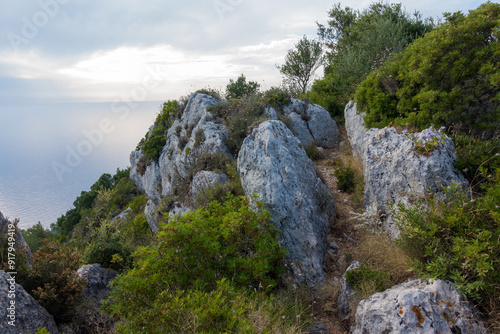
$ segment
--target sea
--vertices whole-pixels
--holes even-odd
[[[39,222],[46,228],[65,212],[73,207],[74,200],[84,191],[90,190],[90,186],[104,173],[114,174],[118,168],[123,169],[130,166],[129,156],[154,122],[163,101],[144,101],[125,103],[106,102],[84,103],[48,103],[0,104],[0,210],[9,220],[19,219],[19,226],[24,229],[28,228]]]

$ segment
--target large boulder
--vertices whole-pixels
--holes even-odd
[[[463,333],[487,333],[486,329],[475,310],[473,305],[464,298],[452,284],[439,280],[415,280],[399,285],[380,293],[375,294],[359,303],[356,313],[356,322],[354,334],[405,333],[438,333],[442,334]]]
[[[191,188],[191,195],[194,202],[198,195],[205,189],[213,187],[217,184],[222,184],[228,181],[227,175],[223,174],[218,174],[212,171],[199,171],[193,178]]]
[[[452,140],[446,136],[443,144],[439,145],[435,150],[426,155],[420,153],[415,150],[415,144],[403,134],[398,134],[395,128],[386,127],[382,129],[371,129],[365,134],[364,143],[363,161],[365,186],[365,192],[364,203],[365,207],[376,205],[377,209],[386,215],[386,220],[383,227],[392,237],[397,237],[399,232],[393,221],[393,214],[389,207],[392,204],[402,203],[409,206],[420,196],[430,193],[438,194],[442,192],[443,188],[452,184],[467,185],[467,181],[455,168],[453,164],[456,159],[456,154]],[[419,138],[422,134],[418,132],[415,136]]]
[[[109,283],[117,276],[117,272],[111,269],[107,268],[102,268],[99,264],[95,264],[83,265],[78,269],[76,273],[79,278],[84,278],[87,282],[83,289],[82,297],[86,299],[91,299],[95,300],[99,302],[108,297],[111,290]]]
[[[37,329],[45,327],[51,334],[55,334],[59,332],[52,316],[30,295],[25,291],[21,285],[15,283],[15,277],[12,277],[10,274],[0,271],[0,307],[1,313],[0,323],[1,333],[10,334],[21,334],[36,333]]]
[[[281,245],[288,250],[287,265],[297,282],[304,282],[309,285],[315,285],[323,282],[325,278],[323,267],[328,244],[326,239],[327,231],[335,210],[335,205],[331,191],[320,179],[316,167],[307,156],[299,141],[287,127],[280,121],[271,120],[261,123],[244,141],[238,156],[238,170],[244,190],[247,195],[257,194],[259,199],[263,201],[266,209],[270,212],[273,221],[277,229],[281,230],[280,239]]]
[[[283,114],[289,117],[296,136],[304,146],[308,146],[312,144],[330,148],[335,147],[339,142],[340,138],[340,134],[338,126],[327,111],[319,105],[307,103],[303,101],[292,98],[290,104],[283,107]],[[273,120],[278,120],[277,112],[272,108],[267,108],[265,112]]]
[[[353,157],[362,160],[365,145],[364,144],[364,138],[367,130],[364,124],[363,114],[359,113],[355,102],[351,101],[346,105],[344,112],[345,125],[347,136],[351,146]]]

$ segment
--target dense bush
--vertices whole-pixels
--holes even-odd
[[[392,122],[397,125],[413,126],[421,129],[433,125],[442,125],[461,132],[473,131],[477,134],[487,131],[498,131],[500,116],[499,111],[500,83],[498,72],[500,58],[499,43],[497,33],[499,28],[500,4],[486,3],[466,16],[460,13],[448,14],[445,23],[411,44],[394,61],[386,63],[379,70],[372,72],[358,88],[355,97],[361,110],[366,112],[365,120],[367,127],[378,127],[387,125]]]
[[[447,199],[441,199],[431,198],[416,204],[409,208],[400,205],[397,215],[401,231],[400,244],[412,259],[412,267],[422,276],[450,280],[457,284],[461,291],[478,302],[487,300],[486,296],[500,296],[500,206],[500,170],[497,170],[495,182],[490,185],[486,192],[485,196],[471,199],[463,189],[456,187],[447,188]]]
[[[336,5],[330,10],[328,25],[319,25],[318,34],[330,49],[323,79],[315,81],[311,91],[307,95],[313,102],[321,105],[335,115],[341,115],[345,105],[352,97],[357,85],[373,70],[377,68],[400,51],[415,39],[420,37],[432,29],[433,25],[430,20],[423,20],[417,12],[412,16],[405,12],[401,4],[386,4],[379,2],[370,5],[368,9],[361,12],[348,7],[342,8],[340,3]]]
[[[55,239],[55,234],[51,233],[49,229],[44,229],[44,228],[39,221],[38,223],[25,230],[21,230],[23,236],[27,244],[30,246],[31,252],[35,252],[39,249],[42,244],[44,239],[48,239],[51,240]]]
[[[226,87],[226,94],[225,99],[237,99],[256,94],[258,92],[260,85],[256,82],[252,81],[246,82],[246,77],[242,74],[235,82],[231,78],[229,83]]]
[[[351,167],[349,163],[346,167],[341,160],[338,160],[335,167],[334,174],[337,180],[337,188],[342,191],[351,192],[355,189],[356,185],[355,171]]]
[[[177,332],[179,324],[186,325],[180,320],[191,315],[196,317],[195,322],[209,332],[235,330],[245,323],[241,317],[245,304],[241,289],[248,291],[255,289],[267,291],[277,286],[283,268],[282,263],[284,252],[279,246],[276,232],[266,212],[256,213],[250,209],[248,200],[244,198],[229,197],[225,203],[213,202],[205,209],[200,209],[169,221],[160,228],[157,242],[149,247],[140,249],[135,255],[137,263],[135,268],[116,278],[108,309],[122,319],[121,330],[125,332],[157,332],[164,331]]]
[[[22,272],[19,272],[17,278],[18,283],[38,301],[54,318],[58,322],[64,322],[70,320],[72,315],[73,309],[79,300],[83,286],[85,282],[77,277],[76,271],[79,267],[79,255],[68,248],[62,246],[57,242],[45,239],[43,243],[38,251],[31,256],[31,267],[23,268]]]

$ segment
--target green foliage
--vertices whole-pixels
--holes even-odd
[[[370,290],[374,293],[383,291],[390,287],[391,282],[390,279],[390,275],[382,271],[374,270],[368,266],[364,264],[354,270],[350,270],[346,272],[346,282],[356,290],[361,291],[368,290],[366,286],[370,286]]]
[[[36,252],[41,246],[44,239],[52,240],[55,239],[55,234],[48,229],[44,229],[40,222],[29,228],[25,230],[20,230],[27,244],[30,246],[31,252]]]
[[[295,46],[295,50],[289,50],[285,58],[285,64],[276,66],[280,70],[281,74],[285,76],[287,82],[293,87],[304,93],[306,92],[308,85],[314,73],[322,63],[322,47],[320,42],[303,36],[297,43]]]
[[[136,267],[115,279],[110,301],[107,306],[111,313],[121,318],[121,323],[118,328],[120,332],[178,332],[180,324],[185,327],[184,317],[192,315],[195,319],[187,322],[190,324],[194,322],[201,327],[196,331],[222,332],[243,330],[247,325],[242,315],[246,304],[243,290],[250,292],[254,289],[270,290],[277,285],[283,266],[284,251],[279,247],[276,231],[269,220],[269,215],[265,212],[257,213],[249,208],[249,201],[245,198],[228,197],[225,203],[213,202],[205,209],[199,209],[168,221],[159,228],[157,243],[140,249],[135,255]]]
[[[360,12],[348,7],[342,8],[340,3],[335,5],[329,13],[329,20],[327,26],[319,24],[318,34],[330,50],[328,54],[328,66],[326,66],[324,79],[315,82],[308,96],[315,103],[320,104],[335,115],[341,115],[345,105],[352,97],[357,85],[373,70],[377,68],[400,51],[415,39],[419,38],[432,29],[433,25],[430,20],[423,21],[420,15],[416,12],[412,17],[406,13],[400,4],[386,4],[378,2],[370,5],[368,9]]]
[[[496,170],[500,168],[500,143],[497,139],[489,140],[480,140],[468,135],[460,133],[452,136],[455,146],[458,158],[455,163],[455,167],[464,174],[470,183],[471,190],[477,193],[483,193],[482,185],[492,181],[491,177],[494,175]]]
[[[166,141],[166,134],[168,130],[177,118],[180,118],[184,104],[179,102],[176,100],[170,100],[163,103],[162,109],[156,118],[153,129],[150,135],[145,138],[142,145],[138,145],[138,148],[142,150],[147,158],[151,160],[158,161]]]
[[[195,133],[195,137],[194,148],[198,148],[204,142],[205,138],[204,132],[203,129],[199,128]]]
[[[309,145],[304,147],[306,153],[311,160],[318,160],[320,156],[320,154],[317,147],[315,143],[313,143]]]
[[[134,197],[128,205],[132,210],[133,213],[138,214],[142,212],[143,212],[145,206],[148,200],[147,196],[143,194],[135,197]]]
[[[37,301],[43,307],[52,315],[57,322],[63,322],[67,321],[71,318],[74,307],[79,300],[84,281],[78,278],[75,272],[79,267],[79,255],[73,252],[68,248],[64,248],[58,242],[45,240],[38,251],[31,256],[31,267],[24,268],[23,272],[18,272],[17,280]]]
[[[242,74],[235,82],[231,78],[229,83],[226,87],[226,99],[239,99],[247,96],[256,94],[260,86],[257,82],[252,81],[246,82],[246,77]]]
[[[468,16],[458,13],[446,17],[447,21],[410,45],[393,61],[384,64],[379,70],[372,72],[356,91],[355,98],[361,110],[366,111],[365,122],[368,127],[377,127],[384,126],[392,122],[397,125],[411,126],[422,129],[433,124],[444,125],[448,128],[465,133],[472,130],[476,137],[485,131],[490,134],[499,128],[500,119],[498,69],[500,59],[499,42],[496,36],[499,28],[500,4],[487,3],[470,12]]]
[[[337,160],[336,165],[334,172],[334,176],[336,177],[337,181],[337,188],[342,191],[348,192],[352,192],[356,187],[355,173],[350,164],[346,166],[342,164],[341,160]]]
[[[446,188],[447,200],[430,199],[414,205],[409,209],[400,204],[397,216],[401,232],[400,243],[402,247],[412,259],[412,267],[422,276],[450,280],[457,284],[463,293],[478,302],[488,296],[499,298],[500,292],[500,262],[498,250],[500,249],[500,192],[500,170],[497,170],[495,181],[487,187],[485,196],[471,200],[461,188],[455,187]]]
[[[158,135],[152,135],[148,137],[143,146],[142,149],[144,153],[147,158],[155,161],[159,161],[158,160],[161,154],[162,150],[166,143],[166,138],[162,136]]]
[[[99,263],[102,267],[116,270],[120,270],[131,265],[131,249],[125,245],[121,239],[116,226],[107,221],[102,223],[100,227],[94,230],[92,234],[92,240],[86,247],[82,260],[83,262],[88,264]],[[123,260],[120,264],[113,260],[117,255]]]

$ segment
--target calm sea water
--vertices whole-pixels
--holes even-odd
[[[71,207],[76,197],[83,191],[89,190],[91,185],[104,173],[114,174],[117,168],[123,169],[129,166],[129,157],[130,153],[152,124],[159,110],[160,101],[151,101],[128,105],[115,105],[111,103],[75,103],[8,105],[0,105],[0,211],[10,219],[19,218],[21,228],[27,228],[40,221],[46,228]]]

